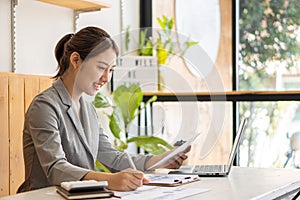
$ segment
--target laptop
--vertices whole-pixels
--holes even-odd
[[[210,176],[214,177],[223,176],[228,176],[231,168],[240,143],[244,134],[245,128],[247,122],[247,118],[243,118],[240,123],[239,128],[237,132],[236,137],[234,141],[233,147],[231,151],[229,159],[227,164],[206,165],[189,165],[181,166],[179,169],[169,172],[171,174],[189,174],[203,176]]]

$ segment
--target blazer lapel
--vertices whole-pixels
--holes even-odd
[[[83,100],[84,97],[80,98],[81,110],[82,123],[86,138],[89,145],[91,151],[93,155],[97,155],[99,138],[97,133],[99,132],[98,128],[98,121],[92,117],[88,117],[93,115],[94,110],[91,110],[91,107],[86,104],[88,103]]]
[[[83,127],[74,107],[70,96],[61,79],[58,79],[53,85],[56,89],[64,105],[68,106],[67,111],[69,117],[77,131],[77,134],[80,140],[86,149],[90,154],[93,158],[94,157],[88,144],[87,138],[86,138]]]
[[[82,126],[81,121],[80,121],[75,109],[72,105],[67,111],[68,114],[71,120],[77,131],[77,134],[80,140],[83,144],[88,152],[92,155],[91,150],[88,144],[89,144],[86,137],[84,130]]]

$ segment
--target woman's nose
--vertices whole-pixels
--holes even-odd
[[[103,82],[107,83],[110,79],[110,73],[106,71],[105,71],[101,77],[100,80]]]

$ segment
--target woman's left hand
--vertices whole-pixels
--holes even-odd
[[[179,153],[172,157],[165,163],[160,166],[156,167],[159,168],[163,168],[176,169],[180,167],[182,165],[183,161],[187,159],[188,157],[186,154],[190,151],[191,147],[192,146],[188,146],[185,150]],[[168,155],[172,152],[179,147],[175,147],[175,148],[160,155],[156,155],[152,156],[146,164],[146,169],[147,169],[151,166],[158,162],[158,161],[162,159]]]

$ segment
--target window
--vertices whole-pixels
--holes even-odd
[[[300,27],[300,0],[267,0],[259,2],[254,0],[233,1],[225,0],[219,1],[221,17],[221,35],[225,40],[220,40],[220,50],[218,55],[225,54],[217,63],[224,83],[226,94],[226,104],[228,108],[226,116],[227,137],[220,139],[230,141],[230,135],[236,131],[238,118],[245,116],[249,118],[245,138],[240,148],[239,158],[237,164],[243,166],[268,167],[296,167],[299,165],[289,158],[292,154],[296,159],[298,148],[297,137],[300,133],[300,106]],[[219,154],[223,156],[228,149],[228,143],[220,145]],[[211,97],[199,92],[198,97],[202,99]],[[153,5],[155,13],[166,9],[159,5],[157,11]],[[232,43],[232,60],[230,60],[231,54],[231,41]],[[220,160],[218,156],[213,155],[216,159]],[[159,3],[163,1],[152,1]],[[231,20],[231,10],[233,19]],[[206,104],[201,101],[201,105]]]
[[[291,91],[288,95],[293,95],[292,90],[300,90],[300,0],[257,1],[253,0],[244,0],[242,1],[236,1],[237,15],[237,46],[238,66],[238,90],[247,91],[267,90],[274,91]],[[294,139],[293,134],[300,131],[300,106],[299,102],[293,101],[271,101],[265,102],[249,100],[251,101],[238,103],[239,109],[239,115],[245,115],[249,117],[249,125],[247,129],[246,137],[240,149],[240,165],[244,166],[267,167],[277,167],[294,166],[292,160],[287,163],[292,149],[295,157],[297,155],[298,147],[289,143]]]

